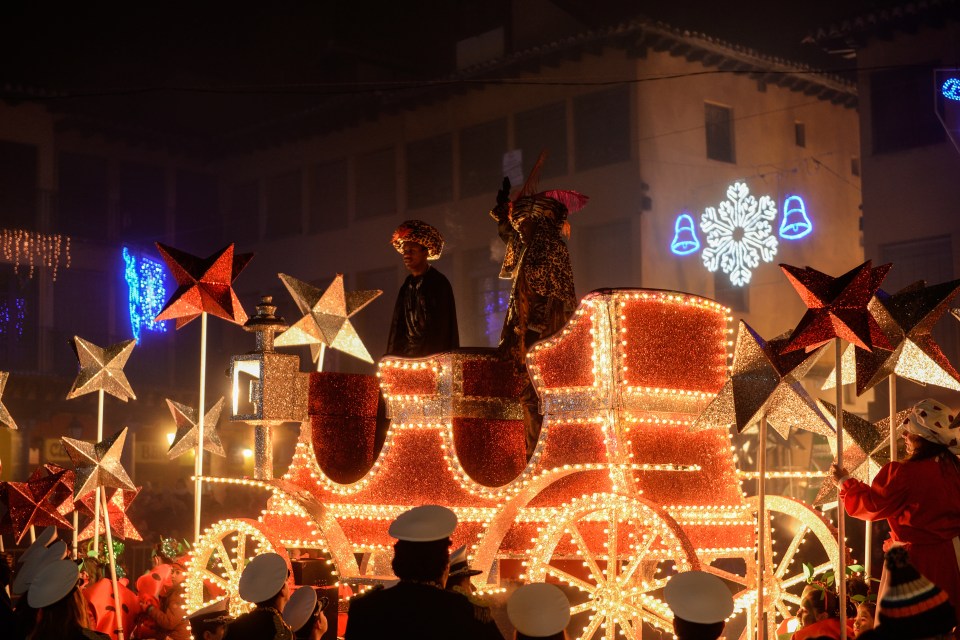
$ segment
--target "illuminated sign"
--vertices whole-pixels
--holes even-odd
[[[944,81],[941,87],[941,95],[945,98],[955,101],[960,101],[960,78],[952,77]]]
[[[803,200],[800,196],[792,195],[785,199],[783,207],[783,217],[780,224],[779,233],[781,238],[789,240],[796,240],[804,237],[810,234],[813,230],[813,226],[811,221],[807,214],[805,204]]]
[[[154,322],[153,318],[160,312],[167,297],[164,268],[161,263],[148,257],[135,254],[124,246],[122,253],[125,265],[124,274],[128,289],[129,314],[133,336],[139,343],[142,330],[157,332],[166,332],[168,327],[162,322]]]
[[[776,254],[778,245],[777,237],[773,233],[771,223],[777,216],[776,202],[768,196],[762,196],[759,200],[751,194],[746,183],[738,182],[728,187],[726,194],[727,198],[716,207],[707,207],[701,217],[701,229],[705,233],[707,246],[703,251],[702,258],[705,267],[711,272],[721,271],[729,276],[731,283],[735,286],[743,286],[749,283],[754,269],[762,262],[771,262]]]
[[[697,251],[702,247],[696,233],[693,218],[687,213],[683,213],[678,216],[675,222],[675,226],[674,237],[671,243],[671,250],[674,254],[682,256],[691,254]]]

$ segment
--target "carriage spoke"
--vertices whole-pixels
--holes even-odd
[[[608,583],[616,582],[619,562],[618,545],[618,523],[617,519],[618,511],[615,507],[610,510],[611,517],[608,523],[608,531],[607,552],[608,558],[606,566],[606,578]]]
[[[226,573],[230,576],[231,580],[239,579],[239,574],[243,567],[239,565],[239,558],[238,561],[238,566],[235,567],[229,553],[221,540],[219,541],[217,546],[216,555],[220,558],[220,562],[225,573]]]
[[[784,588],[796,585],[806,580],[806,576],[803,574],[798,574],[788,578],[787,578],[782,581],[782,585]],[[825,562],[814,568],[813,576],[816,576],[831,568],[831,564],[829,562]]]
[[[571,523],[569,529],[569,533],[585,561],[588,565],[591,572],[598,582],[602,579],[603,573],[597,564],[585,540],[584,540],[575,523]]]
[[[802,524],[800,528],[781,558],[778,566],[774,574],[778,578],[782,578],[794,557],[809,530],[805,524]]]
[[[546,573],[550,574],[559,579],[588,593],[593,593],[597,587],[581,579],[551,565],[547,565],[545,568]]]
[[[246,566],[246,535],[242,533],[238,532],[236,551],[238,563],[242,563]]]
[[[578,605],[571,607],[571,616],[572,616],[591,610],[593,607],[593,603],[591,600],[587,600],[587,601]]]
[[[579,636],[579,640],[590,640],[600,625],[604,618],[601,614],[596,614],[585,629],[583,633]]]

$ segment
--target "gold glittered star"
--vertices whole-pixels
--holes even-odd
[[[736,342],[731,377],[727,380],[717,396],[697,419],[692,428],[698,430],[709,428],[725,428],[733,422],[739,432],[756,423],[765,415],[768,423],[785,439],[791,427],[803,429],[827,435],[831,430],[826,419],[812,398],[799,382],[812,367],[823,350],[822,346],[809,353],[799,350],[783,352],[790,339],[788,333],[767,342],[746,323],[741,321]]]
[[[168,399],[167,403],[177,427],[176,433],[167,454],[169,458],[173,459],[187,452],[196,448],[198,437],[198,413],[196,409]],[[220,456],[226,456],[217,428],[217,424],[223,407],[224,400],[222,396],[204,416],[204,449]]]
[[[872,423],[854,414],[844,410],[843,415],[844,446],[843,461],[839,466],[847,470],[852,477],[869,484],[882,466],[890,461],[889,443],[890,427],[890,417]],[[813,504],[819,506],[837,499],[837,491],[832,479],[828,476],[823,482]],[[818,401],[834,430],[833,435],[826,436],[832,451],[836,449],[836,432],[835,405],[822,401]],[[913,409],[907,409],[895,414],[896,424],[900,425]]]
[[[0,425],[13,430],[17,430],[18,428],[10,413],[8,411],[2,402],[2,398],[5,387],[9,377],[9,372],[0,372]]]
[[[891,349],[876,348],[872,352],[850,345],[843,354],[843,384],[856,382],[857,396],[861,395],[892,374],[923,384],[930,384],[960,391],[960,375],[947,359],[931,335],[932,329],[949,309],[949,304],[960,290],[960,279],[927,287],[925,281],[918,281],[891,295],[879,290],[868,307],[891,344]],[[835,375],[831,373],[823,388],[833,388]]]
[[[102,348],[76,335],[71,342],[79,362],[80,371],[66,398],[71,399],[101,389],[125,402],[129,399],[137,399],[123,371],[129,357],[136,344],[136,340],[129,340]]]
[[[123,447],[128,428],[124,428],[102,442],[92,443],[61,436],[61,441],[75,468],[74,499],[80,498],[98,487],[111,487],[136,491],[136,488],[120,462]]]
[[[365,290],[345,293],[343,283],[343,274],[338,274],[328,288],[323,292],[309,284],[285,274],[278,274],[304,316],[297,322],[275,339],[275,346],[309,345],[313,360],[318,361],[323,346],[339,350],[369,363],[373,360],[349,319],[381,294],[382,290]]]

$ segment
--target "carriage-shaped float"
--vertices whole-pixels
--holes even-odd
[[[448,505],[460,518],[453,545],[467,544],[480,590],[513,580],[554,581],[566,587],[572,603],[571,637],[641,638],[645,628],[670,630],[672,615],[662,599],[662,587],[674,572],[697,568],[715,573],[733,585],[737,611],[747,615],[744,635],[751,633],[757,594],[757,498],[745,496],[740,483],[750,472],[738,470],[728,430],[692,431],[688,428],[721,388],[727,375],[732,341],[729,310],[713,301],[688,294],[656,290],[620,289],[589,293],[563,331],[531,348],[527,368],[540,398],[544,419],[536,449],[527,461],[519,392],[524,382],[490,349],[464,349],[415,360],[385,357],[376,376],[288,371],[277,387],[308,413],[288,471],[279,479],[205,478],[209,481],[257,487],[272,493],[260,518],[222,520],[206,530],[198,542],[187,581],[188,607],[203,605],[205,581],[234,596],[242,566],[258,552],[309,549],[326,558],[341,583],[367,585],[390,580],[392,541],[386,531],[391,520],[411,506],[428,503]],[[839,552],[834,529],[820,513],[793,498],[767,494],[765,504],[771,526],[765,527],[765,609],[771,629],[777,615],[788,618],[806,579],[796,553],[804,542],[804,557],[820,571],[837,568]],[[374,452],[377,400],[381,389],[392,422],[378,454]],[[259,402],[266,402],[267,373],[255,383]]]

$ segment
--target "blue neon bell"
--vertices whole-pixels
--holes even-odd
[[[780,225],[779,234],[781,238],[789,240],[795,240],[806,236],[811,233],[813,228],[812,223],[806,212],[803,199],[799,196],[794,195],[787,198],[784,202],[783,211],[783,218]]]
[[[671,250],[674,254],[682,256],[693,253],[699,250],[701,246],[696,234],[692,217],[688,213],[683,213],[678,216],[675,222],[675,233],[671,245]]]

